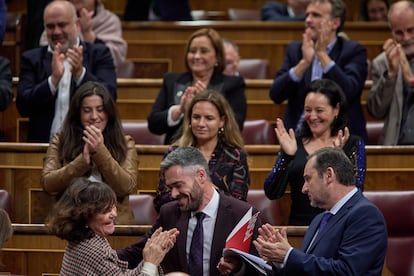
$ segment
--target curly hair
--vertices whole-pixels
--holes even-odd
[[[90,181],[86,178],[82,177],[76,179],[65,191],[59,200],[49,214],[46,220],[46,225],[50,233],[62,239],[73,242],[80,242],[86,239],[91,238],[94,234],[93,230],[87,226],[88,221],[98,214],[110,211],[116,204],[116,196],[113,190],[106,183]]]

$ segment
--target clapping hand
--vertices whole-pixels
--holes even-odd
[[[339,148],[343,148],[343,147],[346,143],[348,140],[350,136],[350,133],[348,127],[345,127],[344,130],[345,131],[339,130],[338,133],[333,142],[333,146]]]
[[[176,241],[176,237],[178,236],[179,232],[176,228],[171,229],[167,231],[162,231],[162,227],[159,227],[151,236],[147,241],[143,250],[143,258],[145,262],[149,262],[155,265],[159,265],[162,261],[167,252],[173,247]]]
[[[104,138],[100,129],[93,125],[90,125],[85,127],[83,131],[83,136],[82,138],[85,143],[83,153],[83,155],[87,164],[90,164],[90,156],[95,152],[96,152],[99,147],[104,144]]]
[[[81,76],[83,71],[83,45],[77,46],[76,45],[69,49],[68,50],[66,54],[67,59],[71,67],[71,71],[74,78],[78,81]]]
[[[283,263],[285,257],[289,249],[292,247],[289,243],[287,238],[286,227],[282,228],[280,231],[269,224],[263,224],[259,229],[259,237],[255,240],[253,242],[260,256],[266,261],[279,263]]]
[[[282,149],[286,154],[291,155],[295,155],[297,150],[297,144],[295,134],[293,129],[289,129],[289,131],[286,130],[284,126],[283,122],[280,118],[276,118],[276,128],[274,129],[280,145]]]

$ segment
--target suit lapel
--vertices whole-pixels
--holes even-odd
[[[361,192],[358,191],[358,192],[351,197],[339,210],[329,221],[324,228],[316,237],[314,241],[311,246],[307,252],[311,253],[318,244],[322,239],[324,235],[324,233],[332,230],[335,226],[347,213],[352,206],[359,200],[361,196]],[[317,224],[312,228],[314,234],[317,228],[318,227],[323,216],[321,214],[320,219]],[[313,233],[313,235],[309,237],[311,238],[310,239],[307,243],[308,246],[310,242],[310,241],[314,235]],[[308,247],[305,247],[305,251],[306,249]]]
[[[233,227],[231,211],[231,205],[223,198],[222,193],[219,193],[220,196],[217,216],[215,224],[213,237],[211,249],[210,264],[210,274],[214,275],[218,273],[212,273],[212,270],[216,270],[216,267],[222,255],[222,249],[224,248],[226,240]],[[214,255],[214,252],[220,252],[220,254]]]
[[[47,47],[44,47],[42,54],[43,56],[44,54],[45,58],[42,58],[42,64],[44,69],[43,71],[45,75],[45,79],[52,74],[52,65],[51,67],[52,62],[52,58],[53,54],[49,52],[48,53]]]
[[[189,218],[190,216],[190,212],[180,212],[180,215],[177,221],[176,226],[180,233],[177,237],[176,245],[178,246],[178,256],[180,263],[183,267],[184,271],[188,271],[188,264],[186,254],[187,234]]]

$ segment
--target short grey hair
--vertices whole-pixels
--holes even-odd
[[[183,167],[184,169],[195,168],[203,168],[209,176],[209,171],[207,162],[203,155],[197,148],[193,147],[179,147],[168,154],[161,163],[160,168],[162,172],[163,172],[173,166],[177,165]]]

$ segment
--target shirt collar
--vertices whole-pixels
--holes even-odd
[[[290,6],[287,6],[287,10],[289,17],[295,17],[296,16],[293,10]]]
[[[358,190],[356,187],[353,189],[340,200],[330,209],[330,213],[334,214],[335,215],[340,209]]]
[[[335,37],[335,39],[329,44],[328,45],[326,51],[327,49],[327,53],[331,53],[330,52],[335,45],[337,41],[337,37]]]
[[[213,191],[213,195],[210,201],[205,207],[202,211],[205,214],[209,217],[212,218],[216,218],[218,210],[219,202],[219,195],[215,188],[212,187]],[[192,212],[192,216],[194,216],[196,212]]]

